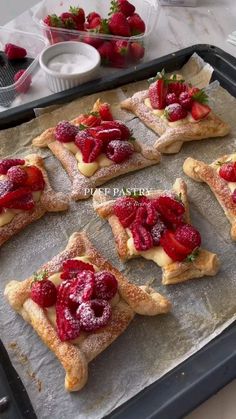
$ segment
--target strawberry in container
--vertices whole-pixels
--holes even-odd
[[[126,0],[113,0],[109,3],[105,1],[103,2],[93,1],[89,2],[90,8],[92,4],[92,10],[88,13],[87,9],[88,3],[82,0],[79,7],[70,7],[69,10],[63,10],[62,4],[54,10],[60,10],[63,12],[57,14],[53,13],[43,17],[43,26],[48,38],[52,44],[69,40],[77,40],[89,44],[97,49],[101,57],[102,65],[120,68],[126,67],[140,62],[143,58],[145,53],[144,38],[150,33],[150,29],[149,25],[150,15],[154,15],[156,21],[157,11],[153,8],[154,0],[145,0],[141,2],[137,0],[130,1]],[[50,0],[52,5],[54,0]],[[141,11],[138,14],[137,10]]]

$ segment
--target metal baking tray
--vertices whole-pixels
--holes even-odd
[[[236,377],[236,322],[194,355],[111,413],[105,418],[114,419],[180,419],[185,415]],[[82,86],[49,96],[0,113],[0,129],[12,127],[35,117],[33,108],[44,107],[54,104],[62,104],[83,96],[97,92],[114,88],[132,82],[148,78],[154,75],[163,68],[169,71],[177,70],[183,66],[194,52],[198,53],[205,61],[211,64],[214,69],[212,80],[218,80],[223,87],[236,97],[236,58],[214,46],[201,44],[189,47],[133,68],[87,83]],[[17,373],[12,366],[3,345],[0,344],[0,401],[3,396],[9,396],[9,405],[5,412],[0,414],[1,419],[35,419],[36,417],[29,399]]]

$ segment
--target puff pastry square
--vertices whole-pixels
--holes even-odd
[[[61,163],[72,181],[72,190],[71,195],[74,200],[86,199],[90,197],[92,192],[89,190],[93,190],[96,186],[100,186],[109,180],[121,175],[138,170],[159,163],[160,159],[160,154],[157,149],[155,154],[152,149],[142,145],[142,143],[137,140],[133,142],[135,150],[131,157],[127,160],[119,164],[114,163],[106,167],[100,167],[92,176],[88,177],[84,176],[79,170],[77,161],[74,154],[59,142],[55,140],[54,131],[55,131],[55,128],[49,128],[33,140],[32,144],[37,147],[48,147]],[[74,125],[78,126],[81,122],[80,115],[78,117],[70,121]],[[91,112],[96,112],[101,101],[98,99]]]
[[[170,309],[170,302],[164,297],[148,286],[143,286],[139,287],[133,284],[129,283],[127,279],[107,261],[103,258],[90,242],[84,232],[80,233],[76,232],[70,238],[65,250],[56,256],[42,267],[39,272],[46,269],[49,275],[55,274],[61,271],[63,261],[81,256],[93,264],[100,270],[104,270],[113,274],[116,278],[118,282],[118,292],[114,300],[112,307],[112,316],[107,326],[93,332],[84,332],[83,335],[76,340],[63,342],[59,339],[56,328],[49,319],[48,313],[47,309],[43,309],[30,298],[30,290],[33,276],[21,282],[14,280],[8,283],[5,289],[5,294],[10,304],[33,328],[48,347],[56,356],[64,368],[66,373],[65,382],[65,388],[69,391],[78,391],[85,385],[88,377],[88,363],[109,346],[127,327],[136,313],[143,315],[153,316],[158,314],[167,313]]]
[[[0,245],[1,245],[29,224],[36,220],[40,218],[47,212],[54,212],[67,210],[69,206],[69,200],[68,196],[62,193],[56,193],[52,188],[50,184],[44,164],[43,158],[36,154],[32,154],[24,157],[26,164],[38,167],[41,171],[45,182],[45,186],[40,195],[39,201],[35,203],[35,207],[31,210],[27,211],[22,211],[18,212],[10,222],[0,227]]]
[[[231,224],[231,230],[230,232],[232,240],[236,241],[236,203],[233,202],[232,197],[233,190],[236,189],[236,183],[228,182],[221,177],[218,173],[221,165],[228,162],[236,161],[236,152],[231,154],[222,156],[212,163],[211,164],[207,164],[201,161],[196,160],[190,157],[185,160],[183,167],[184,173],[194,180],[198,182],[204,182],[208,185],[223,209],[226,216]]]
[[[175,262],[168,259],[168,263],[163,262],[160,266],[162,267],[162,283],[165,285],[174,284],[186,281],[190,279],[199,278],[206,275],[213,276],[216,274],[219,268],[219,260],[217,255],[201,248],[200,248],[195,259],[189,263],[189,261]],[[94,209],[101,218],[107,219],[112,229],[118,254],[123,261],[126,261],[132,258],[142,256],[149,260],[154,260],[152,256],[146,251],[137,253],[131,252],[128,243],[130,236],[126,228],[123,227],[118,218],[113,211],[113,206],[115,201],[104,195],[102,191],[96,190],[93,196],[93,203]],[[184,222],[190,224],[190,217],[186,183],[181,179],[176,179],[172,189],[172,192],[177,195],[181,195],[181,200],[185,207]],[[156,190],[147,195],[149,199],[156,198],[164,193],[170,194],[170,191]]]
[[[210,114],[203,119],[197,122],[189,122],[181,125],[176,125],[173,123],[169,125],[168,121],[154,114],[152,109],[145,104],[145,99],[149,98],[149,91],[147,90],[136,92],[132,97],[121,102],[121,108],[133,113],[149,128],[155,132],[159,137],[154,144],[153,148],[164,154],[173,154],[179,152],[184,142],[224,136],[228,134],[230,129],[229,125],[211,111]]]

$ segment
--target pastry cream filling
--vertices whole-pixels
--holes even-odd
[[[129,238],[127,242],[127,245],[130,255],[139,255],[145,258],[145,259],[154,261],[158,266],[162,267],[170,264],[174,261],[169,257],[161,246],[157,246],[145,251],[141,251],[141,252],[136,250],[133,239],[132,234],[127,228],[126,230],[129,236]]]
[[[47,317],[54,328],[55,330],[57,328],[56,321],[56,314],[55,305],[50,307],[46,308]],[[56,287],[60,285],[62,282],[61,276],[61,272],[57,272],[49,276],[48,279],[52,282],[53,282]],[[73,259],[78,260],[91,264],[94,268],[97,273],[99,270],[96,265],[92,264],[90,260],[85,256],[77,256],[79,257],[70,258]],[[87,335],[87,333],[83,332],[81,332],[80,336],[77,338],[71,341],[74,344],[78,344],[82,342],[80,341],[83,341]],[[119,300],[119,295],[117,292],[116,294],[110,302],[111,306],[113,307],[118,304]]]
[[[113,164],[111,160],[107,158],[105,154],[100,154],[95,161],[91,163],[87,163],[83,162],[83,158],[81,152],[74,142],[68,142],[70,143],[65,143],[63,144],[65,148],[66,148],[74,154],[78,162],[78,168],[81,173],[85,176],[87,177],[91,177],[98,169],[103,167],[107,167]]]
[[[157,109],[153,109],[149,98],[146,98],[144,101],[145,105],[151,109],[153,114],[160,117],[165,123],[171,127],[181,126],[190,122],[191,123],[197,123],[198,121],[193,118],[190,112],[189,111],[186,117],[186,118],[173,122],[169,121],[168,120],[164,115],[164,109],[159,110]]]

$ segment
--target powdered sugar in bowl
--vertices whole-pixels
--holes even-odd
[[[95,48],[87,44],[79,42],[67,41],[50,46],[41,53],[39,60],[41,68],[44,70],[46,77],[49,89],[54,92],[59,92],[79,85],[93,79],[99,77],[100,56]]]

